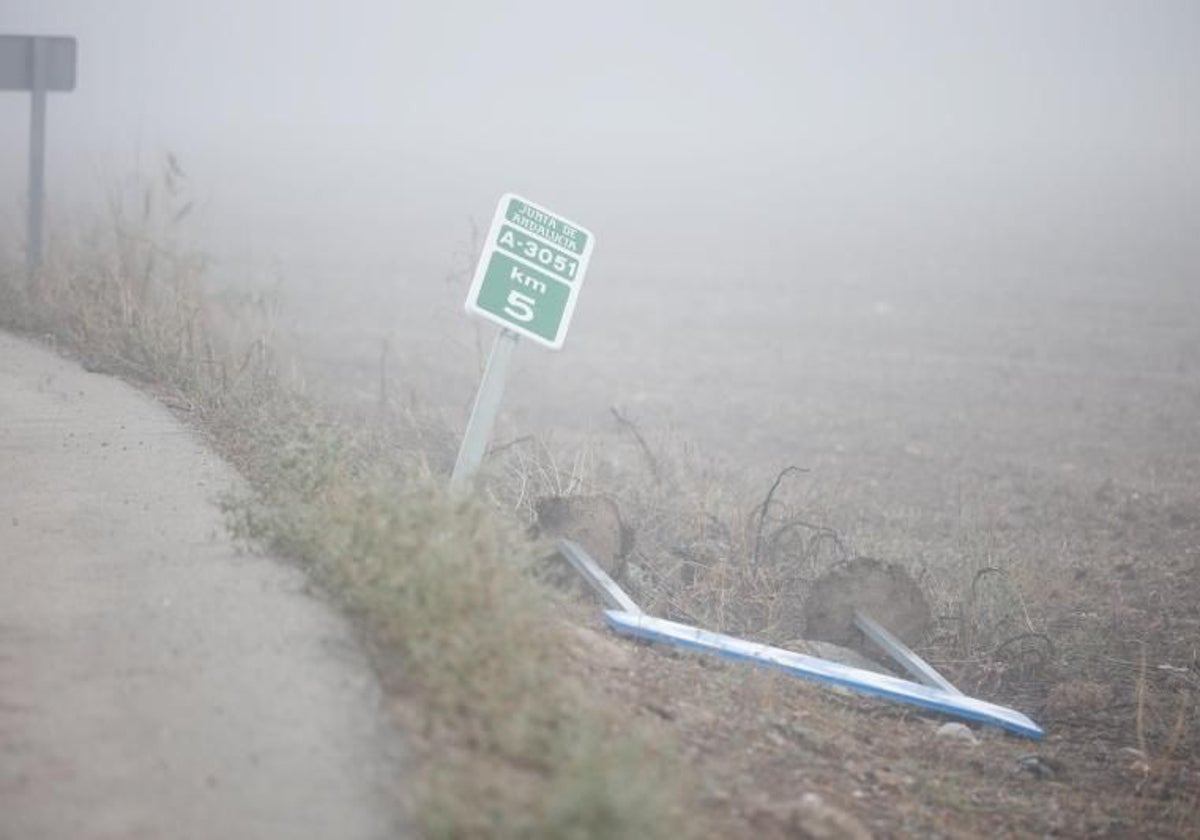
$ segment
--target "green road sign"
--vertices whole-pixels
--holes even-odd
[[[589,231],[533,203],[512,194],[506,194],[501,199],[491,225],[466,303],[467,312],[492,321],[534,341],[554,349],[562,346],[594,244],[594,237]]]

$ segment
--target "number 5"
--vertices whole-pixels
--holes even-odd
[[[532,321],[534,317],[533,305],[536,301],[531,297],[512,289],[508,295],[506,304],[503,311],[515,320],[522,322]]]

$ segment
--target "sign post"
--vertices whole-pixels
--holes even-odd
[[[452,487],[460,488],[472,479],[480,466],[497,415],[512,352],[521,336],[555,350],[562,347],[595,242],[593,233],[542,207],[511,193],[501,197],[473,278],[465,308],[469,314],[492,321],[501,327],[489,357],[451,478]]]
[[[43,252],[46,92],[51,91],[69,91],[74,89],[76,72],[76,42],[74,38],[58,37],[0,35],[0,90],[28,90],[31,94],[28,190],[27,262],[30,275],[34,275],[40,266]]]
[[[510,330],[502,328],[496,337],[477,393],[452,474],[451,485],[457,488],[462,486],[474,476],[482,461],[499,408],[513,350],[519,341],[518,335]]]

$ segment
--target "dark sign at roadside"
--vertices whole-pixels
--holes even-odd
[[[70,37],[0,35],[0,90],[22,90],[31,91],[38,87],[47,91],[70,91],[74,89],[76,77],[76,39]],[[39,71],[42,78],[39,86],[38,79]]]
[[[30,91],[30,107],[28,221],[27,262],[31,276],[36,273],[41,263],[43,246],[43,216],[45,157],[46,93],[58,91],[71,91],[75,87],[77,55],[76,40],[71,37],[0,35],[0,90]]]

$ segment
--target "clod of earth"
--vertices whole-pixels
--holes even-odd
[[[632,530],[623,520],[616,504],[612,499],[602,496],[574,495],[544,497],[535,504],[536,530],[539,536],[564,538],[580,544],[606,573],[616,579],[620,579],[628,555],[633,547],[634,536]]]
[[[854,610],[858,609],[871,615],[905,643],[914,646],[920,643],[930,629],[932,615],[929,604],[922,590],[905,569],[896,564],[865,557],[857,557],[836,563],[813,584],[806,601],[806,638],[823,640],[850,647],[862,647],[864,638],[854,623]]]
[[[1051,758],[1036,754],[1027,754],[1018,758],[1016,764],[1016,773],[1025,774],[1037,779],[1054,779],[1062,775],[1063,767],[1061,763]]]

